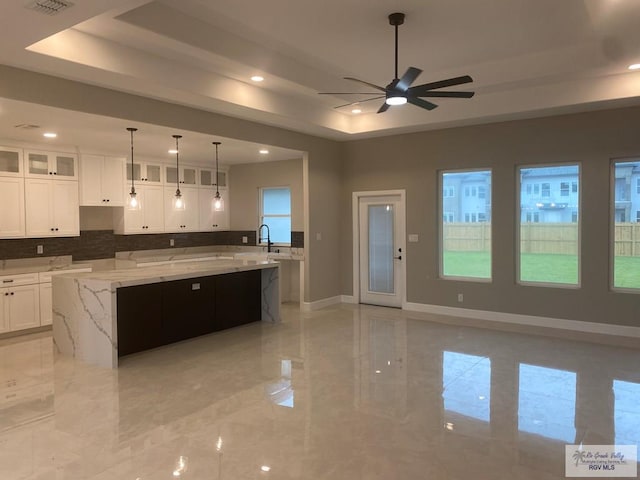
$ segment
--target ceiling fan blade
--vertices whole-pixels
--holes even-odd
[[[386,89],[382,87],[362,80],[352,77],[344,77],[344,79],[357,82],[363,84],[367,85],[377,90],[384,92],[386,92]]]
[[[461,91],[457,92],[441,91],[429,91],[421,95],[417,95],[420,97],[429,97],[452,98],[470,98],[474,96],[475,92],[471,92]]]
[[[415,80],[423,71],[419,69],[414,67],[409,67],[402,77],[400,78],[395,87],[399,90],[404,92],[408,89]]]
[[[323,95],[376,95],[379,93],[377,92],[318,92],[318,94]]]
[[[336,109],[349,106],[358,104],[374,100],[378,100],[382,98],[385,98],[384,94],[383,96],[378,96],[358,101],[352,102],[334,107]]]
[[[412,95],[417,96],[423,96],[423,93],[431,90],[453,86],[473,82],[473,80],[470,76],[466,75],[464,76],[456,77],[448,79],[416,86],[409,88],[408,92]]]
[[[382,113],[386,112],[389,108],[390,107],[386,102],[382,104],[382,105],[376,113]]]
[[[408,103],[410,103],[414,105],[428,110],[432,110],[438,107],[437,106],[437,105],[422,99],[414,97],[408,97],[407,99]]]

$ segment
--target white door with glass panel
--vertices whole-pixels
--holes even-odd
[[[404,248],[404,224],[403,220],[404,208],[400,195],[384,195],[384,196],[359,197],[359,244],[360,284],[360,303],[396,307],[401,307],[403,294],[404,263],[405,259]]]

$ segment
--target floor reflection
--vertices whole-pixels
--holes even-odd
[[[49,335],[0,342],[0,476],[3,480],[238,479],[490,479],[547,480],[564,478],[564,445],[568,443],[603,444],[638,444],[640,437],[640,351],[569,341],[429,322],[430,316],[370,306],[341,306],[308,313],[286,304],[282,325],[254,324],[124,358],[120,370],[107,370],[80,364],[56,354]]]

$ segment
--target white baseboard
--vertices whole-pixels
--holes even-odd
[[[530,326],[550,328],[597,334],[621,336],[625,337],[640,338],[640,327],[606,324],[556,318],[498,312],[434,305],[407,302],[403,306],[403,310],[429,313],[491,321]]]
[[[341,303],[350,304],[357,304],[358,302],[356,300],[355,296],[351,295],[341,295]]]
[[[315,301],[311,302],[302,302],[301,306],[303,311],[312,311],[342,303],[342,296],[338,295],[339,296],[330,297]]]

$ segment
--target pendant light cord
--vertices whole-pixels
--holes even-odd
[[[126,129],[130,132],[131,152],[131,193],[135,193],[134,180],[134,154],[133,135],[136,130],[137,132],[137,128],[129,127]]]
[[[181,139],[181,135],[174,135],[173,137],[175,138],[176,142],[176,187],[177,185],[176,195],[180,195],[179,182],[179,149],[178,142],[180,137]]]

